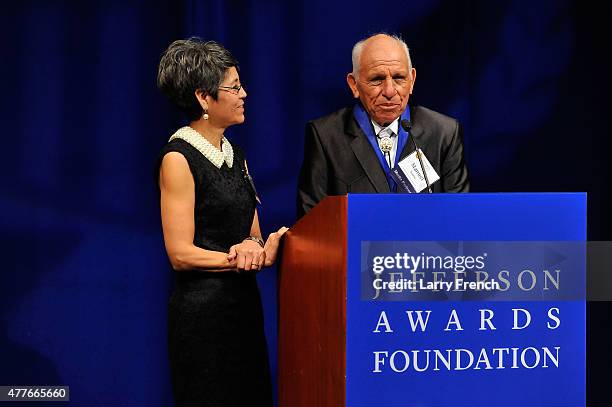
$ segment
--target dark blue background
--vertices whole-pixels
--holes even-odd
[[[353,43],[370,33],[384,30],[402,34],[411,48],[417,79],[413,101],[458,118],[463,123],[473,191],[588,191],[589,240],[610,240],[612,221],[608,208],[612,206],[609,116],[610,72],[607,14],[588,3],[575,1],[434,1],[384,2],[311,0],[300,2],[262,1],[29,1],[4,3],[0,12],[1,121],[3,153],[0,161],[3,263],[0,286],[0,384],[69,384],[74,405],[168,405],[170,398],[165,336],[166,300],[172,281],[163,247],[153,170],[157,152],[184,119],[154,87],[159,56],[172,40],[193,35],[222,42],[241,61],[241,78],[248,92],[245,125],[228,130],[227,136],[245,149],[264,204],[259,211],[264,231],[294,223],[296,179],[302,155],[304,122],[353,102],[343,77],[351,69],[350,52]],[[608,303],[589,304],[588,389],[591,400],[600,400],[606,393],[606,370],[611,362]],[[260,274],[271,350],[276,349],[275,271]]]

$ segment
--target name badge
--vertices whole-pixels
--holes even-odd
[[[419,193],[427,188],[427,184],[423,175],[420,162],[415,151],[398,163],[391,171],[392,176],[400,188],[410,193]],[[419,149],[429,184],[432,185],[440,179],[439,175],[431,165],[424,153]]]

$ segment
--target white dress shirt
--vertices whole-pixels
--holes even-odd
[[[373,125],[375,134],[380,148],[380,136],[386,133],[390,136],[393,143],[393,146],[390,153],[391,163],[391,169],[395,164],[395,158],[397,153],[398,139],[399,122],[399,118],[394,120],[391,124],[384,128],[382,127],[372,120],[371,121]]]

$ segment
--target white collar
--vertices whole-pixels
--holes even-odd
[[[170,137],[169,142],[178,138],[187,142],[199,151],[215,166],[220,169],[224,162],[226,162],[229,168],[232,168],[234,155],[232,146],[224,136],[221,141],[221,150],[218,149],[209,142],[206,138],[189,126],[186,126],[179,129]]]
[[[376,137],[382,130],[389,129],[393,134],[390,136],[394,136],[398,135],[399,125],[399,118],[396,118],[391,124],[384,128],[379,125],[373,120],[371,120],[372,125],[373,124]]]

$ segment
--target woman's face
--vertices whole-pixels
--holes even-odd
[[[244,100],[247,94],[243,87],[241,87],[239,75],[235,67],[232,67],[227,70],[223,81],[219,88],[218,93],[217,100],[214,100],[211,96],[207,95],[209,120],[211,124],[216,127],[225,128],[235,124],[239,124],[243,123],[245,119],[244,114]]]

